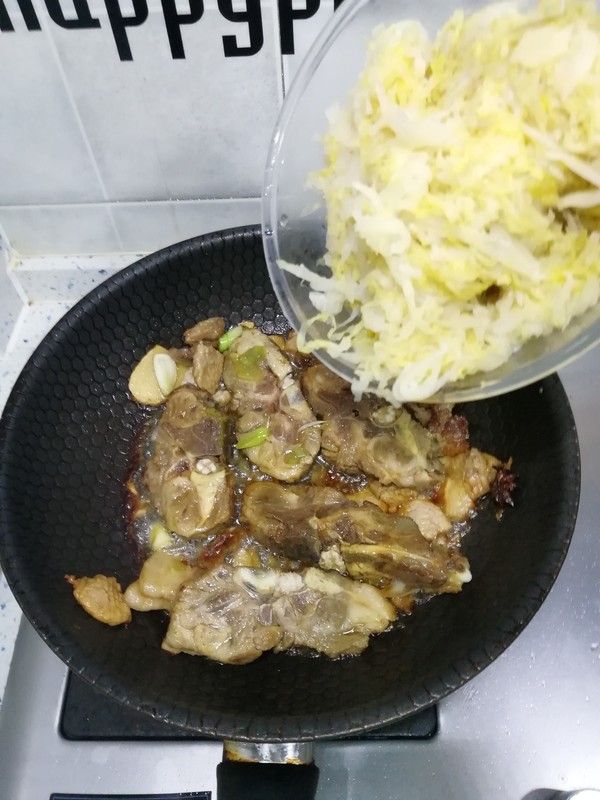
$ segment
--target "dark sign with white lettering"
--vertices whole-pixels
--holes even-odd
[[[224,19],[245,26],[244,39],[249,39],[249,44],[240,45],[235,34],[222,36],[223,52],[225,57],[253,56],[261,50],[264,39],[261,0],[243,0],[245,8],[231,0],[217,0],[219,12]],[[131,0],[134,13],[124,13],[118,0],[104,0],[105,6],[120,61],[133,61],[133,56],[128,35],[128,28],[143,25],[148,17],[147,0]],[[182,26],[201,23],[204,10],[204,0],[189,0],[189,11],[182,12],[177,9],[176,0],[160,0],[172,59],[185,59],[185,52],[181,32]],[[44,0],[49,20],[54,24],[68,30],[101,28],[101,21],[92,15],[87,0]],[[281,51],[283,55],[294,55],[294,26],[296,22],[313,17],[319,9],[321,0],[304,0],[304,5],[300,8],[291,0],[277,0],[279,14]],[[41,31],[41,22],[31,0],[16,0],[27,31]],[[7,9],[4,0],[0,0],[0,32],[9,34],[15,31],[14,22]],[[338,8],[343,0],[334,0],[334,9]],[[67,17],[62,5],[68,5],[70,13]]]

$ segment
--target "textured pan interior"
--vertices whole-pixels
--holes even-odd
[[[222,315],[231,323],[250,317],[268,333],[287,327],[270,288],[258,227],[198,237],[143,259],[94,290],[59,322],[35,353],[12,391],[0,428],[0,553],[7,578],[26,615],[49,645],[76,672],[118,700],[160,718],[219,737],[265,740],[297,740],[348,734],[405,716],[451,692],[485,667],[509,645],[537,611],[561,567],[573,530],[578,505],[580,461],[574,420],[560,381],[555,376],[517,393],[467,406],[473,443],[504,458],[512,456],[521,481],[516,506],[498,523],[493,506],[485,506],[464,543],[475,577],[460,595],[435,598],[406,620],[404,628],[376,638],[362,656],[344,660],[267,655],[245,667],[224,666],[199,658],[168,655],[159,648],[167,620],[161,613],[136,614],[128,628],[110,629],[91,619],[74,601],[63,575],[115,574],[124,585],[136,575],[135,550],[125,534],[123,486],[135,438],[145,414],[127,397],[127,382],[132,366],[153,343],[176,344],[184,328],[203,316]]]

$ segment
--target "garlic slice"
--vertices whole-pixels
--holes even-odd
[[[136,366],[130,377],[129,384],[129,390],[134,399],[139,403],[146,405],[160,405],[165,401],[166,397],[159,384],[155,369],[155,359],[162,355],[174,363],[167,350],[161,346],[155,346],[146,354]]]
[[[166,352],[154,354],[153,361],[153,365],[154,373],[160,390],[165,399],[173,390],[177,380],[177,365],[173,358]]]

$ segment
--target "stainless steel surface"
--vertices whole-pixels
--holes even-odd
[[[440,704],[440,732],[433,740],[420,742],[364,743],[326,743],[315,746],[315,760],[321,772],[317,800],[436,800],[524,800],[545,800],[558,792],[600,788],[600,485],[600,350],[594,351],[561,373],[575,413],[582,451],[582,496],[577,526],[568,558],[553,590],[534,620],[507,652],[475,679]],[[68,742],[56,735],[66,670],[26,623],[22,624],[0,718],[0,798],[14,800],[47,800],[51,792],[118,792],[122,793],[216,791],[215,770],[223,749],[219,743],[157,742],[122,743]]]
[[[270,744],[230,741],[225,740],[223,747],[223,758],[227,760],[264,763],[285,764],[310,764],[313,760],[313,746],[312,742]]]

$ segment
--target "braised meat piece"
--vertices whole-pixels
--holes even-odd
[[[399,611],[408,614],[421,596],[457,592],[472,578],[467,559],[459,552],[463,525],[474,513],[478,500],[489,492],[500,507],[512,503],[517,480],[507,464],[470,446],[468,421],[449,404],[410,403],[397,408],[369,393],[355,399],[350,384],[308,355],[298,352],[296,333],[265,335],[250,322],[242,322],[226,332],[223,318],[210,318],[185,331],[183,348],[153,347],[136,366],[129,384],[134,399],[146,405],[165,405],[161,418],[152,432],[140,487],[135,472],[129,485],[135,496],[134,525],[150,511],[163,517],[152,529],[148,543],[154,553],[145,562],[139,576],[122,595],[116,580],[101,576],[71,580],[78,601],[95,617],[113,625],[130,618],[130,611],[168,610],[171,619],[162,647],[169,652],[201,655],[228,664],[247,664],[267,651],[307,648],[331,657],[362,652],[371,634],[384,631]],[[147,526],[137,532],[147,537]]]
[[[316,357],[312,354],[308,353],[304,353],[299,350],[298,351],[297,332],[293,330],[288,333],[288,334],[283,343],[282,349],[285,351],[292,364],[299,369],[303,369],[319,363]]]
[[[267,413],[276,411],[279,403],[280,383],[283,378],[291,374],[292,368],[287,358],[269,337],[254,328],[245,328],[240,336],[226,352],[223,373],[224,384],[232,394],[232,408],[241,415],[248,411],[260,411]]]
[[[465,453],[469,450],[469,440],[468,423],[465,417],[461,415],[453,415],[444,425],[439,434],[441,445],[441,451],[444,456],[453,456]]]
[[[184,332],[183,337],[184,342],[188,345],[193,345],[199,342],[215,342],[223,335],[225,328],[224,318],[218,317],[213,317],[199,322],[195,325]]]
[[[317,364],[306,369],[302,372],[301,383],[302,389],[311,407],[317,416],[324,418],[352,416],[357,404],[353,396],[350,384],[321,364]]]
[[[284,635],[276,650],[282,650],[292,647],[307,647],[333,658],[340,656],[359,653],[367,647],[370,634],[383,632],[396,617],[396,611],[376,588],[348,579],[334,572],[327,572],[311,567],[301,574],[284,572],[279,580],[273,610],[275,618],[282,627]]]
[[[444,403],[436,404],[408,403],[404,407],[409,411],[420,424],[434,432],[440,432],[453,415],[453,404]]]
[[[303,486],[287,487],[262,482],[248,485],[244,494],[240,518],[256,539],[280,555],[306,563],[319,563],[324,569],[335,569],[378,586],[389,584],[392,579],[400,580],[412,591],[435,593],[458,591],[463,582],[470,578],[466,559],[449,549],[447,540],[432,541],[450,528],[441,510],[431,504],[432,508],[414,506],[418,501],[411,501],[413,513],[419,517],[427,535],[422,534],[416,522],[407,516],[386,513],[370,503],[358,506],[337,490],[324,487]]]
[[[66,575],[65,579],[73,588],[74,597],[87,613],[97,620],[110,626],[120,625],[131,621],[131,611],[124,599],[120,585],[115,578],[102,575],[78,578],[72,575]]]
[[[223,445],[225,418],[221,411],[208,405],[205,395],[193,386],[185,385],[178,389],[169,397],[160,423],[185,452],[188,456],[199,459],[209,456],[221,456],[223,452]]]
[[[326,573],[314,568],[296,574],[270,569],[237,568],[221,564],[185,585],[172,609],[170,623],[162,647],[172,653],[184,652],[207,656],[223,663],[242,664],[252,662],[268,649],[284,650],[293,647],[307,647],[332,657],[360,652],[366,647],[370,634],[383,631],[396,616],[393,606],[373,587],[355,582],[334,573]]]
[[[358,507],[344,507],[318,519],[317,526],[321,539],[325,545],[337,546],[349,576],[380,586],[390,584],[392,580],[402,581],[408,590],[435,594],[460,591],[463,583],[471,578],[467,560],[452,549],[428,540],[422,536],[416,523],[410,518],[387,514],[368,504]]]
[[[292,366],[276,344],[265,335],[253,329],[246,329],[227,352],[223,379],[233,396],[232,405],[238,414],[236,429],[238,436],[238,447],[244,451],[249,460],[271,477],[288,482],[297,481],[309,471],[320,448],[320,431],[316,425],[316,419],[302,393],[299,384],[291,375]]]
[[[301,378],[301,386],[310,406],[317,416],[323,419],[356,416],[367,420],[374,410],[384,405],[384,401],[371,395],[365,395],[358,401],[354,398],[350,384],[322,364],[316,364],[303,370]]]
[[[501,465],[500,461],[491,455],[473,448],[466,452],[455,456],[443,458],[444,469],[446,476],[438,493],[438,501],[446,516],[452,521],[461,521],[466,520],[474,509],[478,499],[489,492],[497,470]]]
[[[439,483],[443,479],[436,440],[404,410],[400,410],[391,428],[383,431],[370,421],[353,418],[332,418],[325,421],[322,432],[322,454],[341,471],[362,472],[374,477],[384,485],[391,484],[401,487],[413,487],[419,489],[428,489]]]
[[[436,435],[440,443],[440,450],[443,455],[452,456],[465,452],[469,449],[469,438],[468,423],[464,415],[453,414],[453,404],[423,404],[411,403],[404,406],[420,424]]]
[[[320,430],[314,425],[315,419],[299,389],[297,383],[289,378],[289,383],[281,392],[279,398],[279,410],[266,416],[260,412],[248,411],[238,419],[236,427],[239,441],[243,441],[243,436],[260,429],[266,428],[267,434],[265,441],[255,446],[246,447],[244,451],[248,458],[267,475],[286,482],[292,482],[301,478],[309,471],[320,448]]]
[[[194,351],[192,369],[193,377],[198,388],[207,392],[212,395],[218,390],[223,372],[224,358],[223,354],[213,347],[200,341],[196,346]]]
[[[435,503],[423,498],[415,498],[406,505],[403,513],[416,523],[422,536],[427,539],[433,541],[441,534],[445,534],[449,533],[452,527],[451,523],[442,510]]]
[[[322,365],[317,365],[304,370],[302,377],[302,386],[311,407],[323,420],[321,445],[323,456],[342,472],[357,474],[363,472],[384,484],[393,484],[402,487],[430,488],[441,480],[439,457],[441,451],[437,439],[404,409],[396,409],[367,394],[359,402],[354,399],[350,385]]]
[[[232,486],[225,469],[221,468],[212,473],[202,474],[194,470],[166,480],[162,483],[159,502],[157,506],[170,530],[186,538],[201,538],[206,534],[214,532],[217,527],[230,521],[233,511]]]
[[[154,431],[152,455],[146,464],[143,474],[143,480],[151,495],[154,502],[160,512],[160,498],[161,488],[164,481],[190,471],[191,467],[191,461],[184,451],[163,425],[159,424]]]
[[[241,581],[236,582],[234,578],[238,570],[223,563],[186,584],[182,589],[171,611],[169,626],[162,645],[163,649],[173,653],[185,652],[194,655],[202,655],[229,664],[246,664],[258,658],[264,651],[272,649],[281,639],[282,631],[261,609],[263,605],[260,595],[247,590]]]
[[[186,538],[197,538],[228,522],[233,515],[233,492],[230,478],[221,459],[223,449],[224,417],[220,412],[206,405],[203,394],[193,387],[184,386],[174,392],[167,402],[167,406],[155,433],[153,452],[146,465],[143,476],[144,482],[150,492],[154,504],[170,530]]]
[[[325,487],[299,486],[285,487],[271,481],[249,483],[244,492],[240,518],[242,523],[248,527],[255,539],[282,556],[306,563],[318,563],[323,544],[316,528],[316,519],[339,507],[348,503],[344,495],[337,490]]]
[[[359,504],[372,503],[383,511],[408,517],[414,521],[419,528],[421,535],[428,539],[432,540],[443,534],[450,532],[452,525],[442,510],[437,504],[414,489],[397,487],[393,485],[384,485],[376,481],[369,481],[366,487],[355,493],[348,495],[348,499]]]

